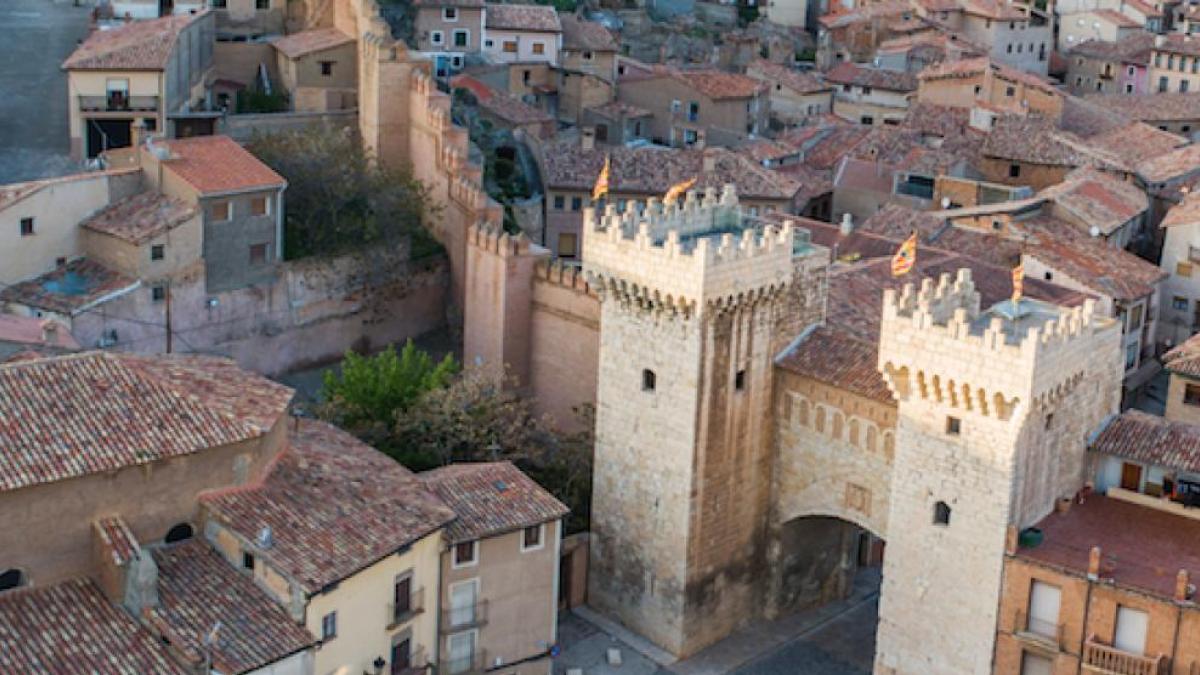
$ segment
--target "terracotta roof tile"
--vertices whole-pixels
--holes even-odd
[[[1166,353],[1163,357],[1163,363],[1167,370],[1194,379],[1200,379],[1200,333],[1189,338]]]
[[[747,98],[766,92],[767,84],[753,78],[738,74],[725,72],[712,69],[673,70],[673,75],[702,94],[712,99]]]
[[[1083,138],[1058,128],[1054,121],[1037,115],[1007,115],[997,119],[991,132],[987,135],[981,150],[984,155],[1002,159],[1043,165],[1071,167],[1091,166],[1119,170],[1128,170],[1128,165],[1111,152],[1091,145]]]
[[[61,314],[74,315],[110,296],[118,295],[136,289],[140,282],[112,270],[98,262],[84,258],[78,258],[42,276],[20,282],[0,289],[0,301],[24,305]]]
[[[1160,51],[1166,53],[1181,54],[1191,56],[1200,56],[1200,39],[1188,34],[1174,33],[1168,33],[1160,37],[1164,38],[1161,42],[1157,41],[1153,47],[1154,51]]]
[[[777,83],[803,94],[814,93],[831,90],[832,86],[823,82],[813,74],[770,62],[764,59],[759,59],[747,65],[746,72],[747,76],[773,84]]]
[[[599,23],[578,18],[573,15],[563,14],[560,18],[563,36],[563,48],[568,50],[609,51],[614,52],[620,49],[613,35],[606,27]]]
[[[45,347],[66,351],[76,351],[80,349],[80,345],[67,328],[56,320],[22,316],[13,314],[0,314],[0,342],[23,344],[41,348]],[[48,334],[46,328],[51,328],[52,332]],[[47,337],[51,338],[48,342]]]
[[[880,402],[891,403],[893,398],[877,368],[878,344],[861,339],[839,327],[821,325],[807,333],[797,345],[777,359],[777,365],[783,369]]]
[[[834,11],[821,16],[817,19],[821,25],[828,29],[836,29],[887,17],[897,17],[905,15],[911,15],[913,11],[911,4],[906,0],[885,0],[858,6],[857,8]]]
[[[229,137],[218,135],[169,140],[162,142],[170,149],[171,157],[162,164],[168,170],[174,173],[202,194],[206,195],[251,190],[284,187],[287,181],[281,176]]]
[[[117,516],[99,518],[93,522],[93,529],[103,549],[108,552],[115,566],[122,566],[139,557],[140,553],[140,545],[124,520]]]
[[[185,675],[189,672],[173,661],[164,646],[149,632],[144,630],[127,614],[111,605],[93,582],[84,578],[49,586],[17,589],[0,594],[0,673],[103,673],[107,675]]]
[[[1091,495],[1082,503],[1073,504],[1065,513],[1053,513],[1035,525],[1043,532],[1043,540],[1035,547],[1021,547],[1017,553],[1018,557],[1066,568],[1083,577],[1088,569],[1089,555],[1092,547],[1099,546],[1103,557],[1102,572],[1106,583],[1147,592],[1163,598],[1173,598],[1178,569],[1188,569],[1193,579],[1200,574],[1200,521],[1159,510],[1099,495]]]
[[[1067,53],[1070,57],[1082,56],[1086,58],[1091,58],[1124,63],[1135,63],[1143,65],[1149,65],[1151,49],[1154,43],[1154,35],[1144,31],[1139,31],[1116,41],[1111,41],[1092,39],[1083,42],[1070,49]],[[1096,98],[1109,98],[1110,96],[1096,96]]]
[[[1200,193],[1194,192],[1188,192],[1179,204],[1172,206],[1161,222],[1159,227],[1170,227],[1183,224],[1192,224],[1200,222]]]
[[[141,244],[185,222],[197,214],[195,206],[179,199],[167,196],[153,190],[117,201],[81,222],[79,226],[101,233],[110,235],[133,244]]]
[[[1159,183],[1194,174],[1200,170],[1200,144],[1191,144],[1179,148],[1171,152],[1143,161],[1136,166],[1136,171],[1145,183]]]
[[[295,59],[312,53],[337,47],[354,42],[354,38],[334,28],[320,28],[290,34],[272,41],[272,46],[290,59]]]
[[[1084,99],[1111,112],[1125,117],[1150,123],[1200,119],[1200,93],[1157,93],[1155,94],[1123,94],[1089,95]]]
[[[110,352],[90,352],[0,366],[0,471],[0,492],[177,457],[263,435],[284,412],[293,393],[290,389],[244,371],[225,358],[171,355],[147,356]]]
[[[517,125],[524,124],[554,122],[555,118],[550,113],[525,103],[514,96],[503,92],[496,92],[492,96],[479,101],[479,107],[508,122]]]
[[[488,3],[486,7],[486,28],[490,30],[495,29],[537,32],[562,32],[562,26],[554,7],[546,5],[516,4],[498,4]]]
[[[899,92],[911,92],[917,90],[918,77],[905,71],[897,71],[880,68],[863,67],[849,62],[843,62],[824,74],[825,81],[837,84],[849,84]]]
[[[443,527],[455,518],[455,513],[425,487],[417,477],[390,458],[335,427],[322,422],[305,419],[291,438],[290,445],[260,485],[214,491],[200,498],[216,519],[252,542],[264,527],[271,528],[273,544],[259,554],[311,593],[346,578]]]
[[[221,672],[233,675],[248,672],[267,665],[313,645],[317,641],[306,629],[294,621],[282,606],[258,587],[251,578],[228,563],[203,540],[194,539],[153,550],[153,557],[158,566],[160,606],[151,612],[169,626],[173,636],[183,641],[183,646],[197,653],[205,653],[204,638],[218,621],[222,626],[212,650],[213,667]]]
[[[1181,137],[1140,122],[1133,123],[1091,136],[1086,140],[1089,145],[1118,158],[1130,166],[1135,166],[1143,162],[1168,154],[1188,142]]]
[[[522,529],[561,518],[568,513],[569,509],[510,462],[457,463],[419,474],[419,478],[457,514],[457,518],[447,529],[447,537],[454,543],[484,538]]]
[[[1134,300],[1152,294],[1161,280],[1167,276],[1163,270],[1131,253],[1114,247],[1079,231],[1077,226],[1051,217],[1041,216],[1032,219],[1019,221],[1018,226],[1031,233],[1031,243],[1024,255],[1039,259],[1049,267],[1060,271],[1092,291],[1120,300]]]
[[[1171,420],[1131,408],[1110,421],[1096,436],[1091,445],[1091,450],[1178,471],[1200,473],[1200,426]]]
[[[194,22],[207,15],[206,11],[195,14],[182,14],[141,21],[135,21],[107,30],[95,30],[61,65],[68,70],[163,70],[182,31]]]
[[[1149,201],[1144,191],[1132,184],[1091,168],[1082,168],[1071,172],[1063,182],[1043,190],[1039,195],[1052,199],[1055,203],[1091,226],[1097,226],[1103,234],[1108,235],[1149,208]]]

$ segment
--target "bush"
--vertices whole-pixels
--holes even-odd
[[[289,99],[286,93],[280,92],[268,93],[257,90],[241,90],[237,92],[235,108],[237,113],[241,114],[252,113],[269,113],[284,112],[289,110]]]

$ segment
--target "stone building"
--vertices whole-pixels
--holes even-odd
[[[833,103],[833,113],[841,118],[868,126],[888,124],[897,124],[905,118],[913,94],[917,88],[917,79],[907,72],[859,66],[851,63],[842,63],[824,75],[824,80],[834,86]]]

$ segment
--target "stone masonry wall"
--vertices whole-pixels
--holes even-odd
[[[530,329],[530,382],[536,412],[549,415],[561,429],[578,430],[579,417],[573,409],[581,405],[595,405],[599,362],[600,320],[600,304],[596,294],[586,282],[580,268],[551,262],[541,262],[536,266],[533,282],[533,307]]]

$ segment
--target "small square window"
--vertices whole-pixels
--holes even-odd
[[[1185,389],[1183,402],[1187,405],[1192,406],[1200,406],[1200,385],[1196,384],[1186,384]]]
[[[333,61],[322,61],[318,64],[320,64],[321,76],[331,76],[334,63]]]
[[[542,525],[534,525],[536,526],[526,527],[523,532],[522,548],[525,550],[537,548],[540,548],[542,544]]]
[[[580,211],[582,207],[582,197],[576,196],[572,197],[571,204],[571,211]]]
[[[1045,272],[1044,273],[1044,280],[1049,281],[1053,280],[1053,274],[1051,271],[1047,271]]]
[[[455,30],[453,34],[453,45],[456,47],[467,47],[469,44],[469,32],[465,30]]]
[[[256,10],[262,11],[270,9],[270,0],[256,0],[255,5]]]
[[[656,390],[656,374],[651,369],[644,369],[642,372],[642,390],[644,391],[651,392]]]
[[[574,233],[560,233],[558,237],[558,256],[564,258],[575,258],[578,253],[578,246],[577,235]]]
[[[1172,300],[1172,309],[1179,311],[1186,311],[1189,306],[1188,298],[1181,296],[1174,296]]]
[[[1015,88],[1011,86],[1007,86],[1009,87],[1006,87],[1006,97],[1013,97],[1015,94]]]
[[[961,431],[961,419],[953,416],[948,416],[946,419],[946,433],[949,435],[960,435]]]
[[[328,613],[322,617],[322,640],[325,641],[331,640],[337,636],[337,613],[334,611]]]
[[[1021,170],[1021,166],[1018,164],[1010,164],[1009,171],[1009,178],[1016,178],[1020,176]]]
[[[249,570],[254,570],[255,566],[255,557],[252,553],[247,551],[243,551],[243,555],[242,564],[243,568]]]
[[[268,248],[268,244],[264,243],[252,244],[249,249],[249,262],[253,265],[264,264],[267,260]]]
[[[251,198],[250,205],[250,211],[252,216],[263,216],[269,214],[269,201],[267,197],[263,196]]]
[[[474,564],[477,560],[477,541],[468,541],[456,544],[453,551],[453,566],[458,567]]]
[[[163,285],[156,285],[151,288],[152,301],[157,302],[162,302],[166,297],[166,287]]]
[[[486,39],[483,45],[487,48],[492,48],[494,45],[494,41],[490,39]]]
[[[448,21],[457,21],[458,18],[457,9],[456,7],[444,7],[443,10],[443,20]]]
[[[553,199],[553,208],[556,210],[563,210],[565,207],[565,197],[562,195],[555,195]]]
[[[545,53],[545,44],[540,42],[535,42],[532,46],[532,53],[536,55],[541,55]]]
[[[1190,278],[1193,273],[1193,267],[1192,263],[1182,261],[1177,263],[1176,268],[1176,275],[1178,276]]]
[[[60,268],[65,267],[67,263],[67,259],[64,257],[57,257],[55,263],[56,268]]]
[[[746,373],[745,369],[737,371],[735,378],[735,390],[740,391],[744,390],[745,387]]]
[[[210,219],[215,222],[222,222],[229,221],[231,213],[230,204],[228,201],[218,201],[212,203],[210,207]]]
[[[503,52],[508,53],[516,53],[518,50],[516,41],[505,41],[502,46]]]
[[[950,523],[951,513],[951,508],[943,501],[938,501],[934,507],[933,523],[936,525],[946,526]]]
[[[150,253],[150,257],[152,261],[156,261],[163,260],[165,256],[165,246],[161,244],[151,246]]]
[[[582,56],[583,60],[590,61],[594,58],[593,52],[589,51],[583,51]]]
[[[26,217],[20,219],[20,236],[30,236],[34,234],[34,217]]]
[[[435,45],[439,45],[443,44],[444,40],[444,33],[441,31],[432,31],[430,34],[430,39],[431,43]]]

